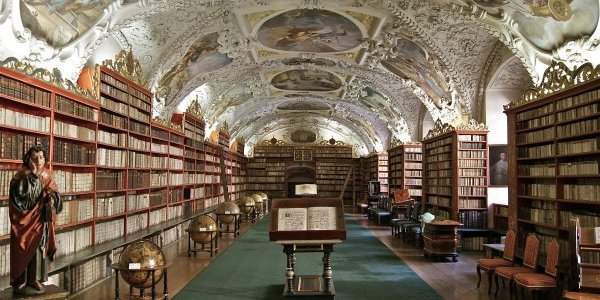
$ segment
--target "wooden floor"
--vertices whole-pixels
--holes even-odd
[[[357,216],[364,227],[369,228],[374,235],[413,269],[416,273],[439,293],[444,299],[461,300],[484,300],[494,298],[487,295],[487,284],[485,278],[480,289],[476,288],[477,277],[475,267],[482,254],[476,253],[462,253],[457,263],[449,262],[433,262],[423,257],[423,251],[411,245],[403,244],[399,239],[391,237],[391,231],[389,226],[378,226],[368,222],[366,218]],[[181,290],[184,286],[210,263],[211,259],[207,253],[199,253],[198,257],[188,258],[186,253],[187,249],[187,239],[182,240],[169,246],[164,249],[167,260],[173,263],[169,270],[169,291],[171,297]],[[72,297],[71,299],[82,300],[93,299],[102,300],[114,299],[114,278],[110,278],[99,283]],[[234,240],[230,238],[224,238],[219,241],[219,245],[222,251],[228,247]],[[122,299],[127,299],[128,292],[125,283],[121,280],[120,288]],[[498,300],[509,299],[507,294],[500,294]],[[249,224],[242,224],[242,234],[249,228]]]

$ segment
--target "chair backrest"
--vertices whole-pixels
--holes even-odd
[[[558,273],[559,254],[560,250],[560,245],[556,239],[552,239],[547,245],[546,252],[547,253],[545,271],[546,274],[556,277]]]
[[[537,262],[539,251],[540,242],[535,234],[530,234],[527,236],[523,258],[523,265],[527,267],[535,269],[537,266]]]
[[[570,268],[568,282],[568,286],[569,290],[578,290],[587,292],[600,293],[600,263],[588,262],[582,265],[582,251],[591,254],[596,254],[600,252],[600,244],[595,243],[595,233],[593,227],[584,228],[580,227],[579,218],[571,218],[569,224],[569,234]]]
[[[394,201],[396,203],[400,203],[406,201],[410,198],[410,194],[408,189],[398,189],[400,190],[396,190],[393,195]]]
[[[516,248],[516,235],[515,231],[511,229],[507,231],[505,241],[505,245],[503,254],[503,258],[510,261],[513,261],[514,259],[515,252]]]

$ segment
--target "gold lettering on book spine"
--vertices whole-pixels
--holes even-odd
[[[521,98],[513,101],[509,104],[503,107],[507,110],[540,100],[550,95],[600,77],[600,66],[595,67],[590,63],[584,64],[574,70],[570,70],[564,63],[553,61],[551,65],[545,71],[541,82],[539,86],[524,93]]]

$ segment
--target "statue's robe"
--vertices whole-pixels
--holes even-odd
[[[48,170],[44,170],[38,177],[25,169],[21,169],[13,178],[10,183],[9,196],[9,215],[11,224],[10,237],[10,279],[12,284],[27,269],[27,265],[36,254],[38,247],[42,250],[41,260],[36,262],[45,267],[45,256],[52,260],[56,251],[55,240],[55,227],[56,213],[62,211],[62,202],[58,193],[57,186]],[[48,277],[45,268],[41,268],[43,273],[42,282]],[[51,205],[51,198],[54,203],[54,210]]]

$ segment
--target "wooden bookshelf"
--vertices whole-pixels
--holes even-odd
[[[408,189],[412,198],[421,203],[422,193],[422,144],[404,144],[388,149],[389,161],[389,182],[390,194],[392,194],[396,191],[404,189]]]
[[[380,192],[384,194],[389,194],[389,184],[388,173],[389,169],[388,162],[388,154],[385,152],[381,153],[375,153],[368,156],[368,162],[369,178],[367,181],[380,181]]]
[[[489,180],[488,159],[487,130],[483,129],[481,125],[473,124],[463,129],[457,129],[449,125],[443,125],[437,121],[435,127],[429,133],[423,143],[423,199],[426,205],[426,209],[433,212],[437,219],[449,219],[457,221],[463,224],[462,229],[487,229],[487,189]]]
[[[508,205],[500,204],[492,204],[492,227],[494,231],[502,235],[506,234],[508,227]]]
[[[115,256],[116,248],[143,237],[158,236],[168,241],[175,241],[180,235],[182,223],[197,215],[210,212],[218,202],[220,189],[212,183],[207,184],[205,170],[210,169],[218,186],[221,169],[207,167],[219,164],[219,147],[204,141],[204,123],[198,116],[190,113],[182,123],[151,122],[152,94],[143,86],[106,66],[98,66],[85,71],[94,73],[92,87],[98,92],[96,97],[83,96],[0,66],[0,145],[0,206],[0,217],[7,222],[0,223],[0,249],[8,249],[8,185],[14,174],[20,168],[22,155],[32,145],[39,142],[46,149],[49,168],[53,171],[65,204],[63,213],[58,214],[57,243],[58,250],[55,262],[50,264],[49,269],[57,283],[67,285],[72,294],[111,274],[106,262]],[[0,287],[8,287],[8,259],[0,262]],[[236,172],[243,175],[245,165],[240,163]],[[207,203],[207,195],[218,198],[216,202]],[[245,161],[243,157],[234,158],[238,162]],[[211,189],[211,194],[205,193],[205,189]]]
[[[509,228],[517,230],[521,248],[528,233],[536,233],[544,243],[553,238],[557,238],[561,247],[561,258],[566,261],[568,238],[568,223],[570,218],[578,217],[583,227],[591,227],[600,226],[600,203],[597,196],[600,192],[600,174],[598,166],[600,155],[600,87],[599,72],[587,64],[573,71],[560,63],[553,63],[545,73],[543,84],[534,90],[529,91],[520,99],[514,101],[504,108],[508,118],[509,174]],[[558,85],[555,78],[559,78],[562,82]]]

